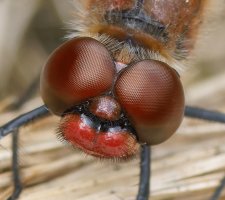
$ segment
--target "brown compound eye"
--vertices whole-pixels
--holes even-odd
[[[146,143],[149,145],[159,144],[169,138],[176,130],[179,126],[182,120],[184,112],[184,95],[182,86],[178,74],[166,64],[162,62],[153,60],[145,60],[134,64],[123,71],[118,78],[115,84],[115,94],[119,102],[136,130],[138,139],[142,143]]]
[[[65,43],[55,50],[51,55],[43,69],[41,76],[41,94],[44,102],[51,112],[57,115],[61,115],[65,110],[86,100],[93,97],[98,96],[110,89],[112,85],[115,74],[115,68],[113,60],[107,49],[101,43],[94,39],[86,37],[81,38],[75,38]]]

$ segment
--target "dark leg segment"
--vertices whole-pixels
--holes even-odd
[[[37,108],[14,119],[1,127],[0,128],[0,139],[9,134],[13,132],[13,161],[14,181],[14,185],[15,189],[13,194],[10,200],[16,199],[19,195],[22,189],[19,174],[18,164],[17,151],[18,130],[20,127],[25,125],[32,121],[43,117],[49,115],[49,112],[45,106],[41,106]],[[139,189],[137,200],[148,200],[149,196],[150,184],[150,159],[151,154],[150,147],[143,145],[141,155],[141,171]],[[188,117],[195,118],[212,121],[218,122],[225,123],[225,114],[218,112],[213,111],[209,111],[204,109],[187,106],[185,108],[185,116]],[[225,176],[221,182],[221,183],[210,200],[219,200],[222,191],[225,187]]]
[[[140,175],[139,192],[138,190],[137,200],[147,200],[149,199],[150,181],[151,171],[150,167],[151,157],[151,150],[149,146],[145,145],[142,146],[141,156],[140,171],[141,169]]]
[[[218,187],[214,193],[210,200],[219,200],[220,198],[220,194],[221,196],[222,191],[225,187],[225,176],[221,181],[220,185]]]
[[[214,121],[216,122],[225,123],[225,114],[218,112],[214,111],[210,111],[205,109],[194,107],[186,106],[185,109],[185,116],[187,117],[196,118],[204,120]]]
[[[9,134],[10,133],[12,133],[12,147],[13,151],[12,162],[13,178],[14,186],[14,190],[12,196],[7,199],[10,200],[16,200],[19,196],[22,190],[22,185],[20,179],[19,167],[19,163],[18,158],[19,160],[18,147],[19,131],[18,131],[20,127],[25,125],[32,121],[43,117],[48,115],[50,113],[49,112],[45,106],[42,106],[37,108],[14,119],[1,127],[0,128],[0,139]]]
[[[13,178],[14,186],[14,190],[12,196],[7,199],[9,200],[14,200],[18,198],[22,190],[22,184],[20,179],[19,166],[19,158],[18,147],[19,133],[18,129],[17,129],[13,131],[12,138],[12,147],[13,151],[12,162]]]
[[[0,128],[0,139],[17,129],[18,129],[22,126],[26,125],[27,124],[33,120],[40,118],[41,118],[48,115],[49,113],[49,112],[45,106],[41,106],[37,108],[16,118],[6,124],[1,127]]]
[[[204,109],[187,106],[186,105],[185,112],[185,116],[193,118],[195,118],[212,121],[223,123],[225,123],[225,114],[218,112],[206,110]],[[211,200],[219,200],[222,192],[225,187],[225,177],[224,177],[221,182],[217,189],[216,190],[213,195],[210,199]]]

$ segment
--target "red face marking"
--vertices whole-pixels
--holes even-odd
[[[131,133],[124,129],[124,130],[119,127],[113,128],[106,131],[99,131],[90,125],[92,124],[91,120],[84,116],[74,115],[66,115],[62,120],[59,129],[62,134],[62,137],[66,140],[71,144],[81,149],[85,152],[94,156],[106,158],[126,158],[131,156],[135,154],[138,150],[139,145],[137,143],[135,137]]]

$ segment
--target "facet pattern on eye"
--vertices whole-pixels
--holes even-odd
[[[115,84],[115,93],[118,100],[134,126],[140,142],[151,144],[157,144],[162,142],[172,135],[179,126],[182,120],[184,112],[184,97],[182,85],[176,72],[164,63],[158,61],[146,60],[134,64],[124,70],[120,75]]]
[[[0,39],[1,73],[0,96],[4,97],[0,104],[1,115],[0,136],[0,199],[66,199],[156,199],[191,199],[218,200],[223,197],[225,179],[221,176],[225,167],[224,156],[224,127],[215,121],[225,123],[225,114],[221,113],[224,108],[224,72],[223,65],[224,17],[217,22],[220,10],[215,8],[218,4],[223,10],[224,4],[211,0],[75,0],[71,2],[63,1],[30,1],[27,9],[25,0],[16,1],[11,4],[10,0],[1,2]],[[40,75],[39,66],[43,66],[41,77],[41,93],[40,98],[38,89]],[[204,18],[212,9],[213,23]],[[29,98],[34,97],[34,93],[38,94],[29,102]],[[68,14],[68,18],[58,21]],[[65,10],[64,4],[70,4]],[[12,149],[12,155],[7,151]],[[216,33],[214,37],[207,37]],[[202,50],[201,43],[205,43]],[[195,50],[199,47],[201,52]],[[22,142],[18,146],[20,138]],[[18,151],[21,145],[22,151]],[[13,139],[12,145],[10,135]]]
[[[41,80],[41,89],[43,97],[45,102],[53,112],[57,114],[61,114],[70,107],[90,98],[101,94],[109,90],[112,86],[115,74],[115,67],[112,59],[109,53],[105,47],[97,41],[93,39],[89,38],[80,38],[69,41],[62,46],[57,49],[52,55],[43,70]],[[63,103],[64,110],[58,107],[59,102]]]

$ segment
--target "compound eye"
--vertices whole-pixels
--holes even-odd
[[[119,102],[136,130],[138,139],[141,143],[145,143],[149,145],[159,144],[169,138],[176,130],[179,126],[182,120],[184,112],[184,95],[182,86],[178,75],[173,69],[163,62],[152,60],[145,60],[134,64],[123,71],[118,78],[115,84],[115,94]]]
[[[107,49],[101,43],[94,39],[86,37],[81,38],[75,38],[65,43],[55,50],[51,55],[43,69],[41,76],[41,94],[44,102],[51,112],[57,115],[61,115],[65,110],[86,100],[93,97],[98,96],[110,89],[112,86],[115,73],[115,68],[113,60]]]

